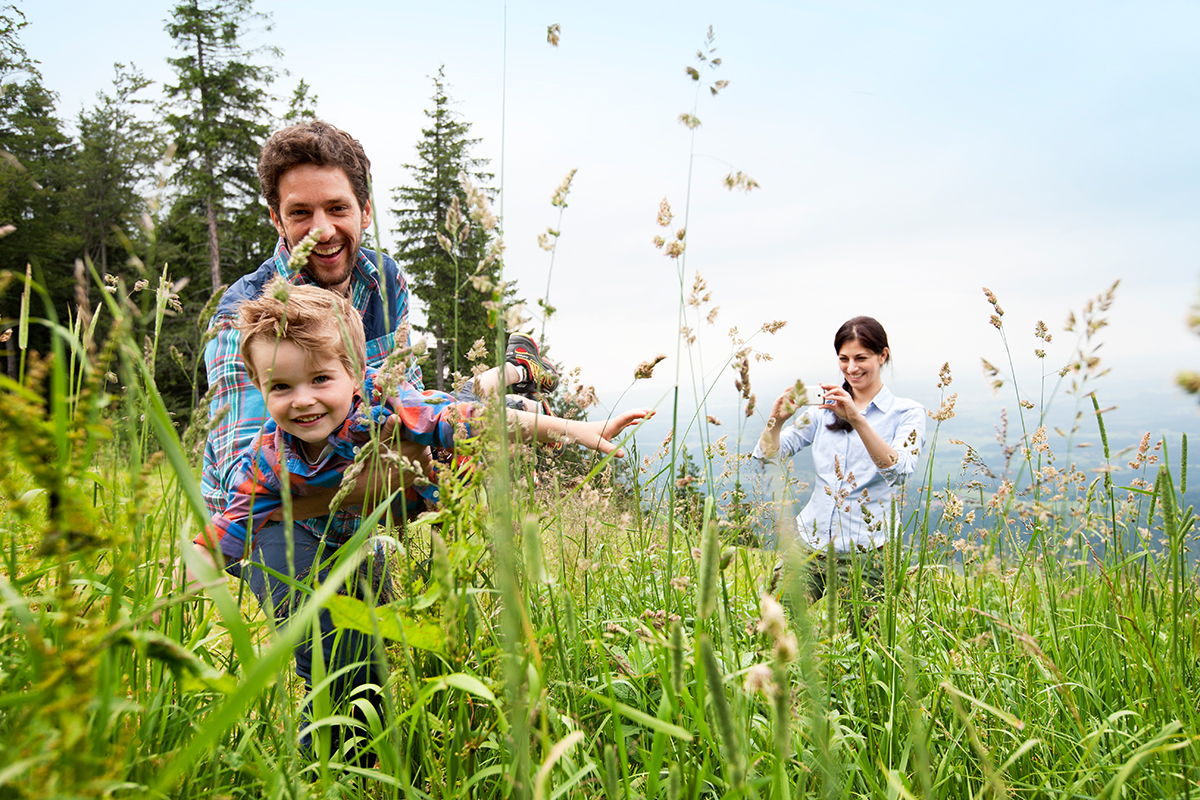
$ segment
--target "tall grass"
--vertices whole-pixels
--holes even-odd
[[[22,381],[4,380],[0,418],[6,432],[0,634],[0,786],[9,796],[696,797],[1188,796],[1197,782],[1197,577],[1187,555],[1195,537],[1195,514],[1181,501],[1187,480],[1186,441],[1140,452],[1136,485],[1052,470],[1054,454],[1035,430],[1017,451],[1027,476],[997,490],[935,487],[932,472],[910,490],[905,541],[894,540],[876,621],[852,631],[830,600],[807,607],[796,591],[788,614],[760,593],[775,556],[755,549],[725,549],[732,531],[712,495],[696,517],[670,514],[665,497],[636,473],[620,482],[601,464],[582,482],[543,471],[539,485],[501,479],[499,469],[445,473],[442,511],[399,532],[368,518],[324,585],[297,585],[301,599],[288,626],[272,629],[235,582],[213,577],[202,595],[173,587],[171,565],[204,516],[193,469],[163,408],[134,330],[153,330],[171,294],[162,276],[146,310],[120,285],[105,305],[110,334],[99,343],[82,315],[67,324],[29,318],[54,332],[52,357],[28,357]],[[388,671],[389,716],[359,724],[378,765],[365,768],[331,756],[310,764],[296,748],[297,733],[348,722],[315,682],[312,719],[299,715],[305,699],[290,671],[291,649],[324,605],[341,624],[373,633]],[[391,535],[404,545],[395,564],[399,599],[380,608],[344,593],[367,536]],[[503,464],[508,448],[494,440],[478,459]],[[512,475],[527,475],[524,451],[517,452]]]

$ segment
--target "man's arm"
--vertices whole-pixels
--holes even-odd
[[[208,435],[205,451],[201,485],[203,493],[212,513],[217,514],[224,510],[225,501],[235,487],[233,483],[239,462],[239,455],[254,441],[266,419],[265,405],[261,394],[250,380],[240,354],[240,335],[234,326],[233,318],[227,315],[213,320],[216,336],[206,346],[204,355],[211,396],[209,411],[210,419],[221,416]]]

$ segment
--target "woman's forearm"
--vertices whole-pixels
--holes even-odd
[[[763,431],[760,436],[758,447],[764,458],[772,458],[779,452],[780,444],[780,431],[782,424],[772,416],[768,421]]]
[[[880,469],[886,469],[895,465],[899,460],[899,455],[873,428],[862,415],[849,421],[858,434],[874,464]]]

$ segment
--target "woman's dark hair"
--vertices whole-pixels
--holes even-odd
[[[890,351],[886,332],[883,327],[876,319],[866,316],[858,316],[847,321],[838,330],[834,338],[835,353],[839,353],[843,346],[852,341],[857,341],[865,348],[878,355],[883,355],[885,350],[889,351],[884,363],[890,362]],[[848,421],[835,416],[835,421],[827,425],[829,431],[848,431],[853,428]],[[849,381],[844,381],[842,388],[853,397],[854,393]]]

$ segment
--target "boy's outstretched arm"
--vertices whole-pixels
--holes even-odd
[[[533,438],[542,443],[576,443],[606,455],[612,453],[618,458],[625,458],[625,452],[610,441],[628,428],[652,416],[654,412],[650,409],[642,408],[624,412],[606,420],[594,421],[580,421],[517,410],[509,410],[509,419],[516,422],[523,438]]]

